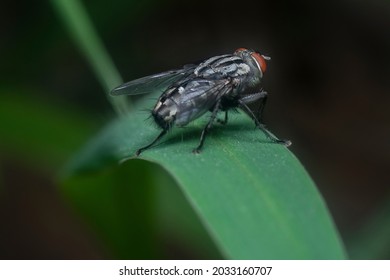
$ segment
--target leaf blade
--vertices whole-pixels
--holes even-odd
[[[253,129],[253,123],[245,116],[241,114],[232,116],[230,124],[223,126],[215,126],[207,139],[203,152],[199,155],[195,155],[190,152],[197,144],[200,131],[205,122],[201,120],[196,122],[184,132],[177,129],[172,132],[163,143],[143,153],[142,158],[160,164],[176,181],[205,226],[221,250],[227,258],[240,259],[341,259],[345,258],[343,246],[325,204],[312,181],[301,164],[287,148],[277,144],[269,143],[262,133]],[[102,166],[131,157],[138,148],[146,144],[156,136],[158,131],[142,122],[146,115],[137,112],[113,123],[80,154],[70,171],[77,172],[90,168],[99,168],[98,161]],[[152,106],[151,101],[146,101],[138,106]]]

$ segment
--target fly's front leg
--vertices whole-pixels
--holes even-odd
[[[164,129],[151,143],[146,146],[145,146],[141,148],[136,151],[135,156],[137,156],[137,157],[145,150],[149,149],[151,147],[158,141],[167,133],[168,129]]]
[[[259,107],[258,112],[258,119],[260,123],[263,123],[263,113],[268,97],[267,93],[266,95],[265,93],[264,97],[261,98]]]
[[[251,110],[250,116],[255,120],[256,120],[258,120],[259,123],[262,123],[262,117],[265,105],[266,105],[267,97],[268,95],[266,91],[262,91],[257,93],[256,93],[245,96],[244,97],[240,99],[240,102],[247,104],[255,102],[255,101],[260,100],[260,103],[258,111],[258,118],[256,118],[252,112]],[[257,125],[256,121],[255,121],[256,127]]]
[[[201,134],[199,145],[193,151],[193,153],[197,154],[200,153],[204,143],[206,135],[212,126],[213,123],[217,115],[219,108],[221,100],[220,102],[220,98],[215,105],[211,116],[209,121],[203,130]],[[225,116],[226,118],[226,115]]]
[[[289,146],[291,145],[291,141],[289,140],[280,139],[275,136],[269,132],[266,128],[265,124],[260,121],[262,117],[262,113],[264,109],[264,106],[265,102],[262,103],[260,110],[260,120],[258,120],[251,110],[247,105],[249,98],[244,98],[240,100],[239,101],[240,107],[250,116],[251,116],[255,123],[258,128],[265,133],[266,136],[273,142],[282,144],[288,147]],[[252,95],[251,96],[250,102],[254,102],[252,98],[257,97],[257,99],[266,97],[267,93],[265,92],[260,92],[260,93]]]

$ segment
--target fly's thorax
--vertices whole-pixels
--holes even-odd
[[[240,82],[238,88],[237,86],[237,91],[244,95],[250,92],[250,93],[255,92],[260,90],[262,86],[262,79],[263,75],[261,71],[258,68],[254,61],[250,59],[249,58],[246,62],[250,69],[250,71],[248,71],[247,75],[243,76],[240,77]]]
[[[257,92],[261,90],[262,86],[262,80],[251,68],[251,71],[246,75],[235,78],[233,81],[236,81],[234,87],[230,93],[228,94],[230,97],[239,98],[248,94],[252,94],[253,92]]]
[[[232,78],[240,76],[245,75],[250,71],[250,67],[244,62],[242,58],[238,56],[233,54],[234,55],[226,55],[216,56],[209,59],[201,63],[194,71],[195,76],[204,78],[219,79],[230,77]]]

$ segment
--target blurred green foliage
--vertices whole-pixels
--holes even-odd
[[[44,168],[57,169],[61,166],[69,159],[69,155],[79,148],[80,144],[87,140],[93,131],[96,131],[98,127],[89,116],[84,113],[79,109],[69,106],[64,106],[52,100],[45,100],[30,89],[24,88],[6,88],[2,87],[0,91],[1,100],[0,105],[0,131],[1,139],[0,144],[3,151],[7,151],[28,162],[33,163],[39,159],[39,164]]]

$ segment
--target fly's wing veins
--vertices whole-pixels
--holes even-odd
[[[113,89],[109,94],[113,96],[124,95],[137,95],[149,93],[159,89],[165,89],[175,82],[190,75],[194,71],[194,66],[190,67],[186,67],[182,69],[168,71],[140,78],[123,84]]]

